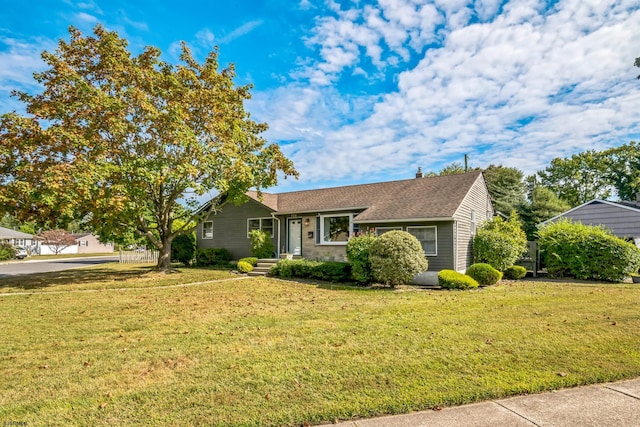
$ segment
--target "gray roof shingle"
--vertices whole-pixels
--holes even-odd
[[[365,210],[353,219],[358,222],[369,222],[390,220],[452,218],[458,208],[473,185],[481,175],[481,172],[471,172],[463,174],[431,177],[367,184],[273,194],[263,193],[263,199],[259,200],[255,192],[248,192],[248,196],[280,214],[335,211],[352,209],[357,210]]]

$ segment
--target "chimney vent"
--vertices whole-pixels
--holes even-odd
[[[421,167],[418,167],[418,170],[415,176],[417,178],[424,178],[424,173],[422,171]],[[640,196],[640,193],[639,194]]]

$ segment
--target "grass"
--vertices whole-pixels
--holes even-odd
[[[129,287],[138,288],[159,287],[199,282],[234,277],[228,270],[179,268],[173,274],[156,273],[150,272],[152,264],[130,264],[108,263],[85,268],[48,273],[37,273],[26,276],[16,276],[0,279],[0,293],[16,293],[36,291],[41,292],[53,292],[77,290],[99,290]]]
[[[512,282],[476,291],[363,290],[357,288],[322,286],[262,278],[215,282],[188,287],[143,287],[140,276],[133,274],[120,282],[138,289],[85,292],[20,294],[0,297],[0,369],[6,379],[0,383],[0,421],[24,421],[31,425],[227,425],[231,426],[296,425],[396,413],[467,403],[475,401],[640,376],[640,287],[632,285],[569,284],[525,281]]]

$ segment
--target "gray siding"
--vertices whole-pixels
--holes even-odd
[[[453,221],[447,221],[443,222],[428,222],[394,223],[361,224],[359,229],[364,230],[368,228],[389,227],[402,227],[402,231],[407,231],[407,227],[426,226],[437,226],[437,256],[427,256],[428,264],[428,271],[439,271],[443,269],[452,269],[454,265],[454,225]]]
[[[203,223],[199,224],[197,230],[197,248],[224,248],[229,250],[235,260],[245,257],[251,256],[249,240],[247,236],[247,218],[264,218],[271,217],[271,210],[252,200],[239,206],[229,203],[222,206],[217,212],[210,215],[205,221],[213,221],[213,239],[202,239],[202,233]],[[274,220],[274,237],[272,240],[277,251],[277,244],[278,222]]]
[[[489,194],[483,176],[479,176],[459,207],[454,215],[455,222],[454,231],[456,237],[454,241],[457,247],[456,270],[463,271],[473,263],[473,244],[474,230],[485,221],[490,220],[493,216],[493,209],[491,203]],[[472,211],[475,212],[475,227],[472,221]]]
[[[588,225],[601,225],[609,229],[615,235],[623,238],[640,237],[640,212],[625,207],[613,205],[599,201],[592,201],[591,203],[577,208],[570,212],[563,214],[562,217]]]

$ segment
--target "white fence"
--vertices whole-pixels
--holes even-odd
[[[119,251],[119,262],[123,264],[146,263],[157,263],[159,251],[147,250],[136,250],[132,251]]]

